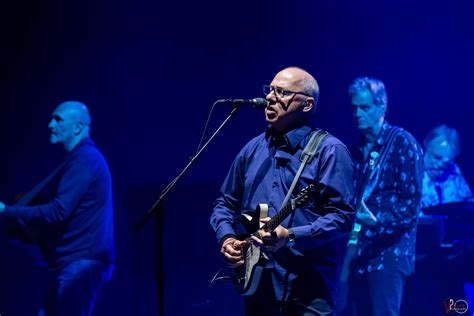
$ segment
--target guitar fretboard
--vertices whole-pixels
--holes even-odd
[[[307,202],[309,194],[313,191],[315,185],[311,184],[302,190],[301,190],[297,197],[289,202],[283,207],[280,210],[277,214],[272,217],[270,221],[265,224],[261,229],[265,231],[270,232],[274,230],[295,208],[300,206],[304,203]],[[259,233],[255,233],[255,236],[259,237]]]
[[[293,206],[291,202],[284,207],[274,216],[272,217],[270,221],[265,224],[262,228],[266,231],[273,231],[277,226],[281,224],[286,217],[293,211]]]

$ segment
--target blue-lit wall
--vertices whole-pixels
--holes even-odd
[[[474,186],[474,150],[472,146],[474,67],[474,33],[473,6],[469,0],[436,2],[428,1],[186,1],[164,2],[148,0],[124,1],[56,1],[2,2],[0,11],[1,49],[0,199],[12,203],[15,194],[27,191],[56,166],[61,152],[49,145],[48,122],[51,112],[58,103],[73,98],[89,105],[93,119],[92,136],[107,158],[113,175],[116,212],[116,244],[118,256],[114,279],[105,289],[97,304],[96,315],[153,315],[156,310],[154,279],[154,222],[136,237],[131,232],[132,226],[154,201],[163,185],[171,180],[195,152],[211,104],[217,99],[261,97],[261,84],[268,84],[276,72],[287,66],[299,66],[314,74],[320,84],[321,96],[314,123],[328,130],[348,144],[356,140],[346,88],[353,78],[360,75],[375,76],[385,82],[389,96],[387,121],[407,128],[420,142],[431,128],[443,123],[456,127],[462,136],[462,150],[459,163],[468,182]],[[225,283],[208,289],[208,282],[220,264],[217,246],[208,223],[212,202],[234,156],[245,142],[264,129],[263,113],[245,108],[236,116],[183,179],[166,203],[164,248],[167,315],[201,314],[206,315],[238,314],[241,308],[239,299]],[[10,315],[6,311],[27,311],[38,302],[45,269],[33,266],[23,254],[11,254],[0,251],[0,314]],[[212,130],[225,116],[229,108],[219,107],[211,123]]]

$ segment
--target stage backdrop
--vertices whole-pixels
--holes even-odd
[[[357,140],[346,89],[355,76],[372,76],[385,81],[388,94],[388,122],[407,128],[420,142],[431,128],[443,123],[457,128],[462,138],[462,150],[459,163],[469,184],[474,185],[474,153],[472,142],[474,47],[472,4],[467,0],[442,2],[422,1],[165,1],[139,0],[26,1],[3,2],[0,9],[1,49],[0,199],[12,204],[16,194],[28,191],[56,166],[61,156],[60,150],[49,145],[48,122],[52,111],[62,100],[80,100],[89,106],[92,116],[92,136],[107,158],[111,168],[114,183],[117,262],[113,279],[98,299],[95,315],[154,315],[157,309],[154,266],[155,256],[155,223],[151,221],[139,235],[132,235],[132,226],[153,203],[160,191],[194,155],[212,103],[217,99],[262,97],[261,85],[270,83],[276,72],[287,66],[302,66],[315,76],[320,83],[321,99],[313,121],[349,144]],[[164,224],[165,299],[167,315],[240,315],[242,306],[240,299],[225,281],[208,286],[212,276],[221,265],[217,244],[208,223],[213,201],[235,155],[248,140],[265,129],[263,111],[243,109],[222,132],[173,191],[165,205]],[[45,270],[33,262],[29,253],[5,246],[0,252],[0,314],[5,315],[32,315],[40,303]],[[211,119],[210,130],[214,129],[231,109],[219,105]]]

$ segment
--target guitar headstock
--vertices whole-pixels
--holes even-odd
[[[299,207],[307,203],[310,198],[311,194],[314,190],[315,189],[315,185],[313,184],[311,184],[306,187],[302,189],[292,201],[292,203],[294,206],[295,207]]]

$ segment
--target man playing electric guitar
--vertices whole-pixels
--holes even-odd
[[[292,194],[311,184],[316,187],[306,204],[296,209],[274,229],[259,229],[258,234],[261,238],[253,238],[255,244],[265,249],[271,254],[273,266],[272,270],[264,270],[257,288],[254,294],[245,296],[245,310],[247,315],[334,315],[334,297],[347,238],[352,226],[354,211],[351,205],[353,198],[352,162],[347,149],[340,141],[331,135],[326,135],[319,145],[314,157],[305,167]],[[280,209],[301,164],[302,152],[316,130],[310,126],[310,118],[316,106],[319,93],[317,82],[307,71],[291,66],[279,72],[269,86],[263,86],[268,103],[265,112],[266,121],[269,125],[268,129],[245,145],[234,161],[222,186],[211,216],[211,224],[216,234],[224,260],[233,267],[244,265],[243,250],[249,241],[237,239],[238,234],[234,229],[234,221],[243,214],[251,215],[259,203],[265,203],[269,205],[268,218],[262,220],[267,224]]]
[[[364,77],[355,79],[349,89],[354,119],[357,128],[361,134],[361,140],[351,151],[355,161],[355,188],[358,210],[354,227],[357,237],[349,246],[348,253],[350,262],[348,279],[349,299],[347,314],[339,313],[337,315],[380,316],[395,316],[399,314],[405,280],[414,270],[415,244],[417,217],[420,205],[423,168],[422,150],[411,134],[401,128],[389,125],[385,120],[385,113],[387,105],[387,97],[384,85],[380,80]]]

